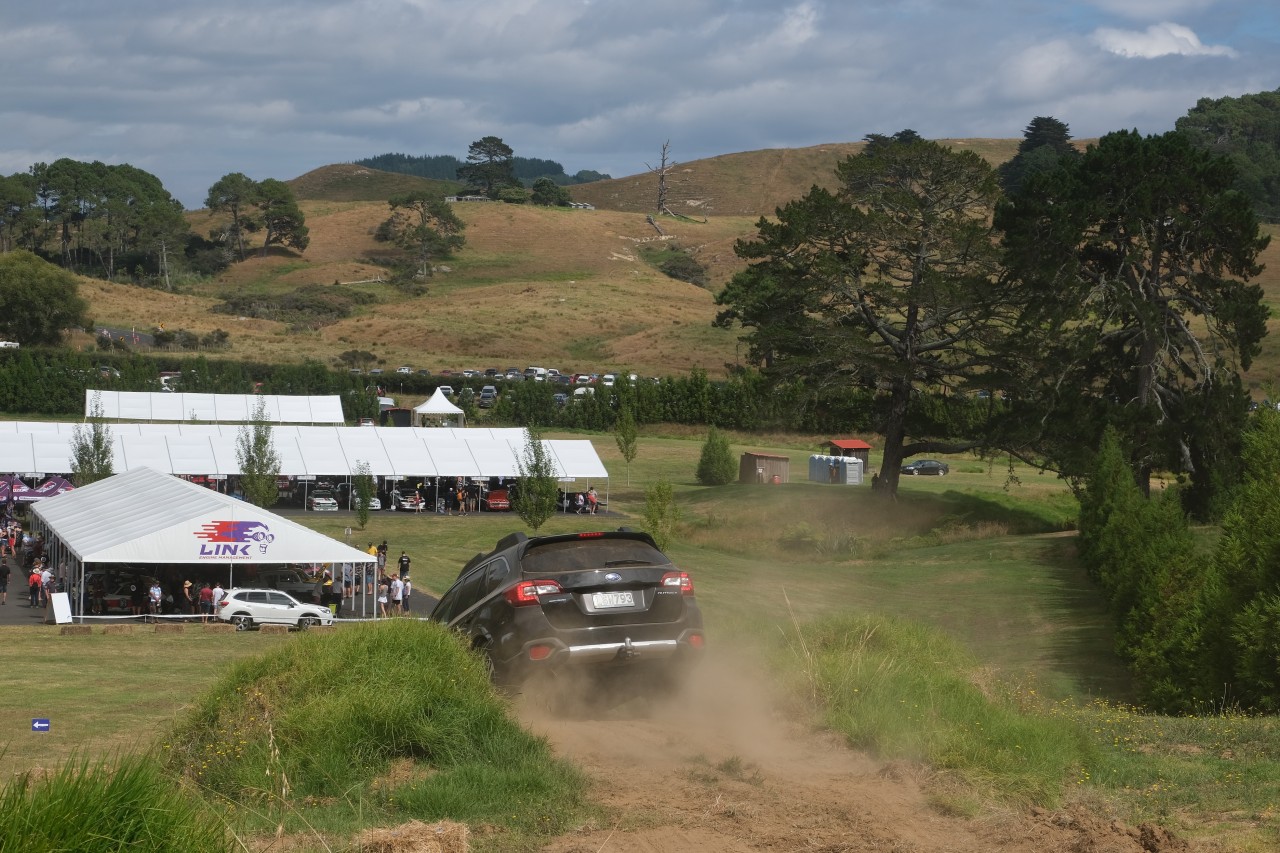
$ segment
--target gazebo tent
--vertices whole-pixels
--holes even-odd
[[[36,503],[32,509],[35,532],[43,533],[55,565],[74,560],[76,573],[82,580],[85,563],[174,564],[227,565],[230,584],[234,584],[234,566],[261,563],[370,563],[376,558],[264,509],[143,466]]]
[[[431,397],[423,403],[413,409],[415,420],[419,424],[428,419],[443,422],[453,419],[458,427],[465,426],[465,416],[462,409],[449,401],[441,389],[437,388]]]

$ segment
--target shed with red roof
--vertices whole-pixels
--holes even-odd
[[[854,457],[862,460],[864,472],[870,470],[870,462],[869,458],[871,445],[864,441],[857,439],[834,439],[827,442],[828,455],[837,456]]]

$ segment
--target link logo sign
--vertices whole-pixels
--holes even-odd
[[[247,558],[267,554],[269,545],[275,540],[267,525],[258,521],[214,521],[203,525],[201,530],[194,533],[197,538],[206,540],[199,545],[199,557],[203,559],[224,559]],[[250,554],[251,550],[256,543],[259,555]]]

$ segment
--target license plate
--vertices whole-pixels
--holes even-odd
[[[604,609],[634,606],[634,600],[632,591],[623,591],[621,592],[600,592],[592,594],[592,604],[595,609]]]

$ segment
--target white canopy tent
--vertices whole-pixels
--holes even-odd
[[[415,420],[415,425],[421,425],[427,421],[443,423],[448,423],[451,419],[460,427],[465,425],[465,415],[462,409],[448,400],[441,388],[436,388],[431,397],[413,409]]]
[[[273,443],[282,462],[280,475],[295,477],[352,477],[359,462],[367,462],[374,477],[430,476],[515,477],[528,435],[521,428],[429,428],[337,427],[273,425]],[[146,466],[169,474],[223,477],[240,473],[235,446],[241,425],[124,423],[107,425],[113,445],[113,469],[120,471]],[[35,475],[71,472],[75,429],[86,429],[83,424],[0,421],[0,473]],[[544,440],[544,445],[556,463],[558,477],[591,480],[609,477],[590,440]]]
[[[197,564],[227,566],[229,586],[234,584],[236,566],[266,563],[370,563],[375,557],[259,507],[143,466],[36,503],[32,509],[34,531],[43,534],[55,566],[65,566],[81,579],[78,588],[84,593],[83,574],[86,563],[174,565]]]
[[[85,418],[92,417],[95,401],[102,406],[102,417],[112,420],[143,421],[159,421],[248,422],[254,420],[254,411],[260,402],[264,404],[266,420],[277,423],[320,424],[345,424],[340,397],[336,395],[317,396],[242,394],[123,392],[100,390],[85,390]]]
[[[60,542],[67,556],[82,562],[189,564],[226,563],[307,563],[372,562],[370,555],[262,508],[143,466],[36,503],[32,509],[35,526],[52,542]]]

